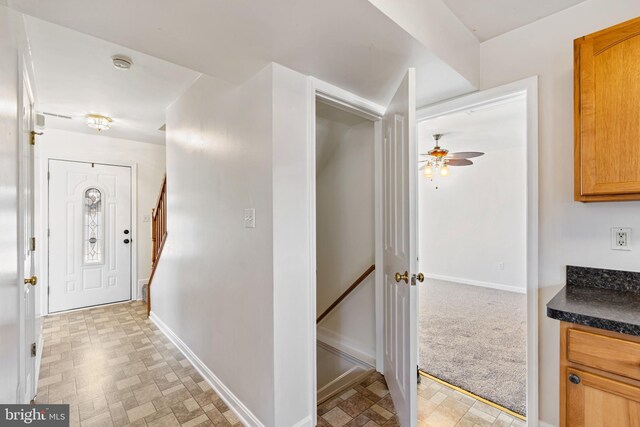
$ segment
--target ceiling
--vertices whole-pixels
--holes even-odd
[[[482,42],[560,11],[580,3],[586,0],[443,0],[452,11],[475,35]]]
[[[67,116],[71,119],[46,116],[46,127],[94,134],[98,132],[85,125],[85,115],[91,113],[106,115],[114,120],[111,130],[99,132],[106,136],[161,144],[165,143],[165,132],[157,130],[165,123],[165,109],[183,93],[199,76],[197,72],[67,28],[28,16],[25,20],[32,56],[39,111]],[[112,64],[111,57],[116,54],[124,54],[133,60],[133,67],[127,71],[117,70]]]
[[[304,74],[312,75],[384,106],[390,101],[407,68],[416,66],[418,79],[417,100],[420,106],[474,90],[472,85],[367,0],[274,0],[266,1],[244,0],[194,0],[187,2],[172,0],[56,0],[9,0],[10,7],[25,13],[135,50],[232,83],[244,82],[270,62],[276,62]]]
[[[440,141],[440,146],[447,149],[451,152],[468,151],[480,151],[488,154],[493,151],[523,147],[526,141],[526,99],[522,96],[511,98],[439,117],[419,123],[418,129],[419,135],[419,153],[425,153],[434,147],[434,141],[432,135],[440,133],[444,136]]]

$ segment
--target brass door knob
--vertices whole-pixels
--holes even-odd
[[[31,276],[33,277],[24,279],[24,284],[29,284],[33,286],[37,286],[36,285],[38,281],[38,280],[36,276]]]
[[[396,272],[395,277],[396,282],[405,281],[405,283],[408,283],[409,279],[408,271],[405,271],[404,274],[402,274],[398,272]]]
[[[424,274],[422,273],[418,273],[416,276],[417,281],[421,283],[424,281]]]

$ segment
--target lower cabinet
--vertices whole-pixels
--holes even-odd
[[[571,427],[640,427],[640,388],[576,369],[568,368],[567,373],[566,403],[568,412],[566,426]]]
[[[640,338],[562,322],[561,327],[560,401],[561,427],[640,427]]]

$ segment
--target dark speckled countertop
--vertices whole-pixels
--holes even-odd
[[[561,321],[579,324],[636,336],[640,336],[640,273],[567,266],[567,284],[547,305],[547,316]]]

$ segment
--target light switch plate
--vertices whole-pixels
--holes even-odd
[[[255,228],[255,208],[246,208],[248,209],[244,209],[244,220],[245,228]]]
[[[144,214],[143,217],[143,221],[144,223],[148,223],[151,222],[151,215],[149,214]]]
[[[632,250],[631,233],[631,228],[616,227],[611,229],[612,249],[615,250],[624,250],[628,251]]]

